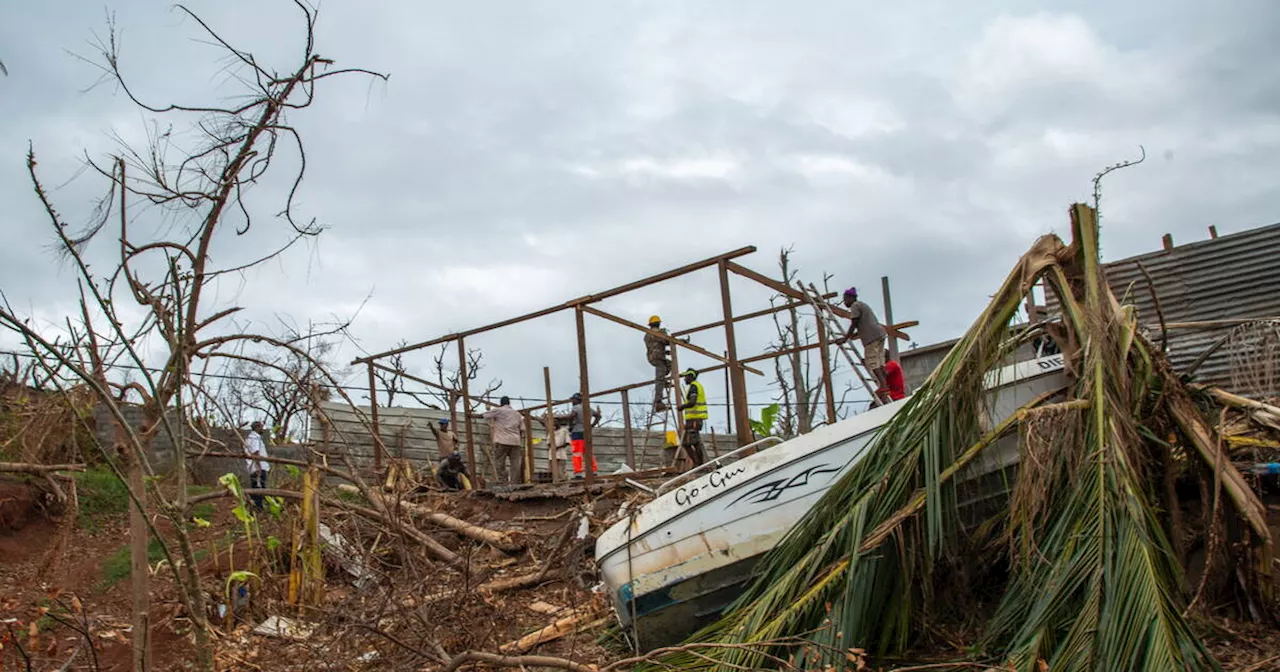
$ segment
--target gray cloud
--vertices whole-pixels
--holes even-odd
[[[1166,231],[1182,242],[1204,238],[1210,223],[1224,233],[1276,221],[1280,166],[1280,80],[1273,37],[1280,10],[1263,0],[1211,7],[1191,2],[985,2],[971,3],[697,3],[326,3],[319,24],[320,52],[340,63],[391,71],[387,85],[352,78],[321,89],[316,106],[292,117],[307,138],[310,171],[299,209],[331,227],[318,241],[220,288],[219,299],[242,302],[259,323],[284,312],[301,321],[351,313],[373,291],[354,330],[363,348],[374,351],[511,316],[746,244],[761,248],[748,265],[771,272],[774,252],[792,243],[806,278],[836,273],[836,283],[874,289],[883,274],[893,278],[897,318],[922,321],[912,334],[921,344],[955,336],[968,324],[1016,258],[1039,233],[1065,230],[1065,205],[1089,197],[1093,173],[1146,147],[1147,163],[1107,178],[1103,203],[1105,252],[1111,259],[1154,249]],[[137,139],[144,118],[106,87],[84,92],[96,73],[63,50],[81,50],[103,19],[98,8],[29,2],[0,20],[0,45],[11,76],[0,79],[0,200],[0,289],[53,316],[65,302],[68,276],[34,246],[48,231],[24,181],[21,154],[33,139],[52,184],[73,176],[82,152],[107,153],[106,129]],[[178,15],[135,0],[114,5],[126,37],[126,66],[151,98],[229,95],[235,83]],[[551,365],[559,393],[575,386],[576,364],[571,318],[562,317],[473,339],[512,394],[541,396],[541,366]],[[282,68],[297,49],[289,3],[195,3],[194,10]],[[715,320],[721,311],[712,272],[609,301],[607,308],[636,319],[658,311],[675,327]],[[593,385],[611,386],[647,377],[637,335],[595,320],[589,326]],[[221,244],[227,259],[246,257],[282,235],[269,221],[285,192],[279,180],[255,192],[260,227]],[[55,192],[71,221],[85,220],[97,187],[84,176]],[[769,293],[734,280],[734,305],[743,311],[765,306]],[[768,322],[742,328],[743,350],[766,345]],[[699,342],[719,351],[722,337],[711,331]],[[760,379],[752,378],[753,397],[769,396]]]

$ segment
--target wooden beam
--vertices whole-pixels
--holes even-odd
[[[810,305],[804,302],[793,301],[750,313],[734,317],[733,322],[737,323],[791,309],[804,307]],[[718,321],[679,331],[672,332],[672,336],[683,336],[702,331],[724,326],[724,320]],[[823,296],[827,299],[836,297],[837,293],[832,292]]]
[[[734,409],[735,427],[739,446],[745,446],[755,439],[751,428],[745,381],[741,368],[747,367],[738,361],[729,280],[728,261],[721,261],[718,267],[722,306],[724,318],[726,347],[730,368],[730,392]]]
[[[739,360],[739,364],[750,364],[762,361],[771,360],[775,358],[818,348],[818,342],[808,345],[790,348],[781,351],[764,353]],[[591,393],[593,397],[599,397],[653,385],[653,381],[649,380],[599,391]],[[694,370],[700,375],[725,369],[728,365],[722,364],[718,364]],[[562,400],[554,403],[559,404],[566,403]],[[673,371],[677,368],[673,364]]]
[[[882,276],[881,281],[883,301],[884,319],[885,323],[890,324],[894,322],[889,280],[889,276]],[[887,339],[887,349],[890,356],[896,361],[898,354],[897,338]]]
[[[635,462],[635,458],[630,408],[629,394],[627,390],[621,390],[622,402],[622,413],[624,425],[624,441],[625,453],[628,466],[633,469],[638,469],[640,465]]]
[[[651,329],[629,321],[599,309],[584,305],[580,309],[602,318],[637,330],[663,338],[673,345],[686,348],[707,357],[723,363],[729,363],[729,360],[698,346],[688,343],[660,330]],[[764,376],[763,372],[753,368],[746,367],[749,371]]]
[[[559,480],[559,463],[556,455],[555,432],[552,399],[552,391],[549,367],[544,366],[544,376],[546,403],[545,429],[546,433],[546,443],[549,451],[548,455],[549,467],[553,484]]]
[[[793,299],[805,301],[803,293],[781,282],[731,261],[725,261],[726,267],[736,274],[751,279]],[[897,338],[903,340],[909,340],[908,336],[899,329],[900,325],[884,325],[887,332]],[[833,304],[828,304],[833,313],[838,316],[847,319],[851,317],[850,313],[843,307]],[[918,320],[904,324],[908,327],[919,325]]]
[[[367,364],[371,418],[371,426],[375,451],[374,456],[374,471],[380,474],[382,470],[382,459],[384,448],[380,432],[375,373],[372,363]]]
[[[1169,322],[1164,325],[1164,330],[1181,329],[1202,329],[1232,327],[1254,322],[1269,322],[1280,321],[1280,317],[1248,317],[1246,318],[1239,318],[1189,322]]]
[[[403,371],[383,364],[377,361],[368,363],[373,367],[384,372],[391,373],[441,391],[456,395],[461,393],[459,391],[443,386],[438,383],[427,380],[407,373]]]
[[[708,258],[603,291],[540,310],[468,330],[449,334],[433,339],[356,359],[351,363],[358,364],[436,345],[552,314],[581,305],[598,302],[604,299],[716,265],[722,261],[747,255],[756,252],[755,246],[748,246]]]
[[[816,328],[818,333],[821,362],[821,368],[823,379],[823,390],[825,401],[827,424],[834,424],[837,418],[832,377],[832,369],[830,361],[830,352],[828,346],[829,341],[825,321],[819,315],[816,320]]]
[[[589,488],[593,484],[595,477],[593,466],[592,423],[590,400],[588,361],[585,336],[585,324],[583,310],[583,306],[579,305],[575,310],[575,314],[580,372],[580,385],[582,425],[584,448],[582,460],[585,477],[584,485]]]

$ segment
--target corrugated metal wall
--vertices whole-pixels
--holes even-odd
[[[450,416],[447,411],[421,408],[379,407],[379,433],[389,456],[404,456],[416,465],[425,465],[437,456],[437,443],[428,426]],[[361,422],[358,414],[345,404],[325,403],[321,409],[333,420],[327,441],[331,455],[347,447],[360,469],[372,468],[374,451],[372,435]],[[597,427],[593,433],[593,448],[600,473],[614,472],[626,461],[625,430],[617,427]],[[648,469],[662,466],[664,436],[660,431],[648,432],[633,429],[633,443],[637,464],[634,469]],[[484,468],[484,473],[492,479],[492,471],[486,456],[491,437],[486,420],[473,420],[476,459]],[[736,449],[736,436],[705,433],[703,437],[704,447],[710,458]],[[532,431],[533,437],[540,442],[534,446],[534,473],[550,474],[543,426],[535,421]],[[320,450],[325,450],[325,434],[322,422],[317,418],[311,425],[310,441]],[[460,440],[460,451],[465,454],[465,428],[460,426],[455,428]],[[369,406],[361,406],[358,412],[368,416]]]
[[[1146,279],[1139,268],[1139,261],[1150,275],[1166,323],[1280,317],[1280,223],[1107,263],[1104,267],[1111,288],[1121,302],[1136,305],[1140,323],[1155,343],[1160,343],[1159,320]],[[1176,370],[1184,371],[1211,346],[1230,332],[1230,328],[1170,329],[1168,355]],[[1196,371],[1195,380],[1253,396],[1259,393],[1255,390],[1235,389],[1232,380],[1229,349],[1224,347],[1212,354]],[[1057,311],[1056,298],[1050,290],[1046,297],[1051,312]],[[1267,396],[1280,395],[1280,390],[1262,391]]]

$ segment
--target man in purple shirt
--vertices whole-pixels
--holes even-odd
[[[856,337],[860,338],[864,351],[863,355],[866,367],[872,372],[878,384],[877,395],[883,395],[887,388],[885,369],[885,345],[887,333],[870,307],[858,299],[856,288],[852,287],[844,291],[842,301],[851,314],[850,326],[847,334],[835,342],[840,345]]]

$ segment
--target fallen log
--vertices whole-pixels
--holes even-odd
[[[583,664],[557,657],[531,655],[521,656],[505,656],[491,653],[475,651],[467,651],[454,657],[449,664],[442,668],[441,672],[453,672],[468,663],[477,662],[504,667],[537,667],[561,669],[573,672],[596,672],[598,668],[593,665]]]
[[[563,579],[568,576],[568,572],[562,570],[554,572],[539,571],[507,579],[493,581],[480,585],[478,591],[485,593],[494,593],[530,587]]]
[[[1197,386],[1197,388],[1206,391],[1218,401],[1226,405],[1246,410],[1252,411],[1255,419],[1262,423],[1275,428],[1280,424],[1280,407],[1243,397],[1226,391],[1220,388]]]
[[[82,472],[86,470],[86,464],[58,464],[48,465],[25,463],[10,463],[0,462],[0,473],[25,473],[37,475],[45,475],[53,472],[68,471]]]
[[[396,506],[436,526],[447,529],[466,537],[488,544],[505,552],[515,553],[524,550],[524,545],[512,539],[509,534],[475,525],[441,512],[434,511],[422,505],[401,500],[398,503],[385,497],[378,493],[372,493],[374,497],[378,498],[383,508],[390,510]],[[339,491],[355,494],[360,494],[356,487],[344,484],[337,487]]]
[[[504,653],[520,653],[530,650],[536,646],[556,640],[605,620],[600,618],[601,611],[597,609],[589,609],[571,614],[542,629],[523,637],[518,640],[502,645],[499,650]]]
[[[349,503],[344,503],[326,498],[321,498],[323,503],[354,512],[364,517],[384,523],[427,548],[430,553],[439,559],[456,566],[461,566],[465,564],[463,559],[438,542],[414,527],[395,520],[381,512]]]
[[[421,531],[411,526],[395,520],[379,511],[326,497],[321,497],[321,503],[326,506],[352,512],[374,522],[383,524],[424,546],[431,555],[450,564],[458,566],[464,564],[462,558]],[[242,494],[270,496],[291,499],[302,499],[302,493],[294,491],[275,489],[244,489]],[[224,489],[194,496],[188,499],[187,506],[191,507],[203,501],[234,496],[231,491]]]

